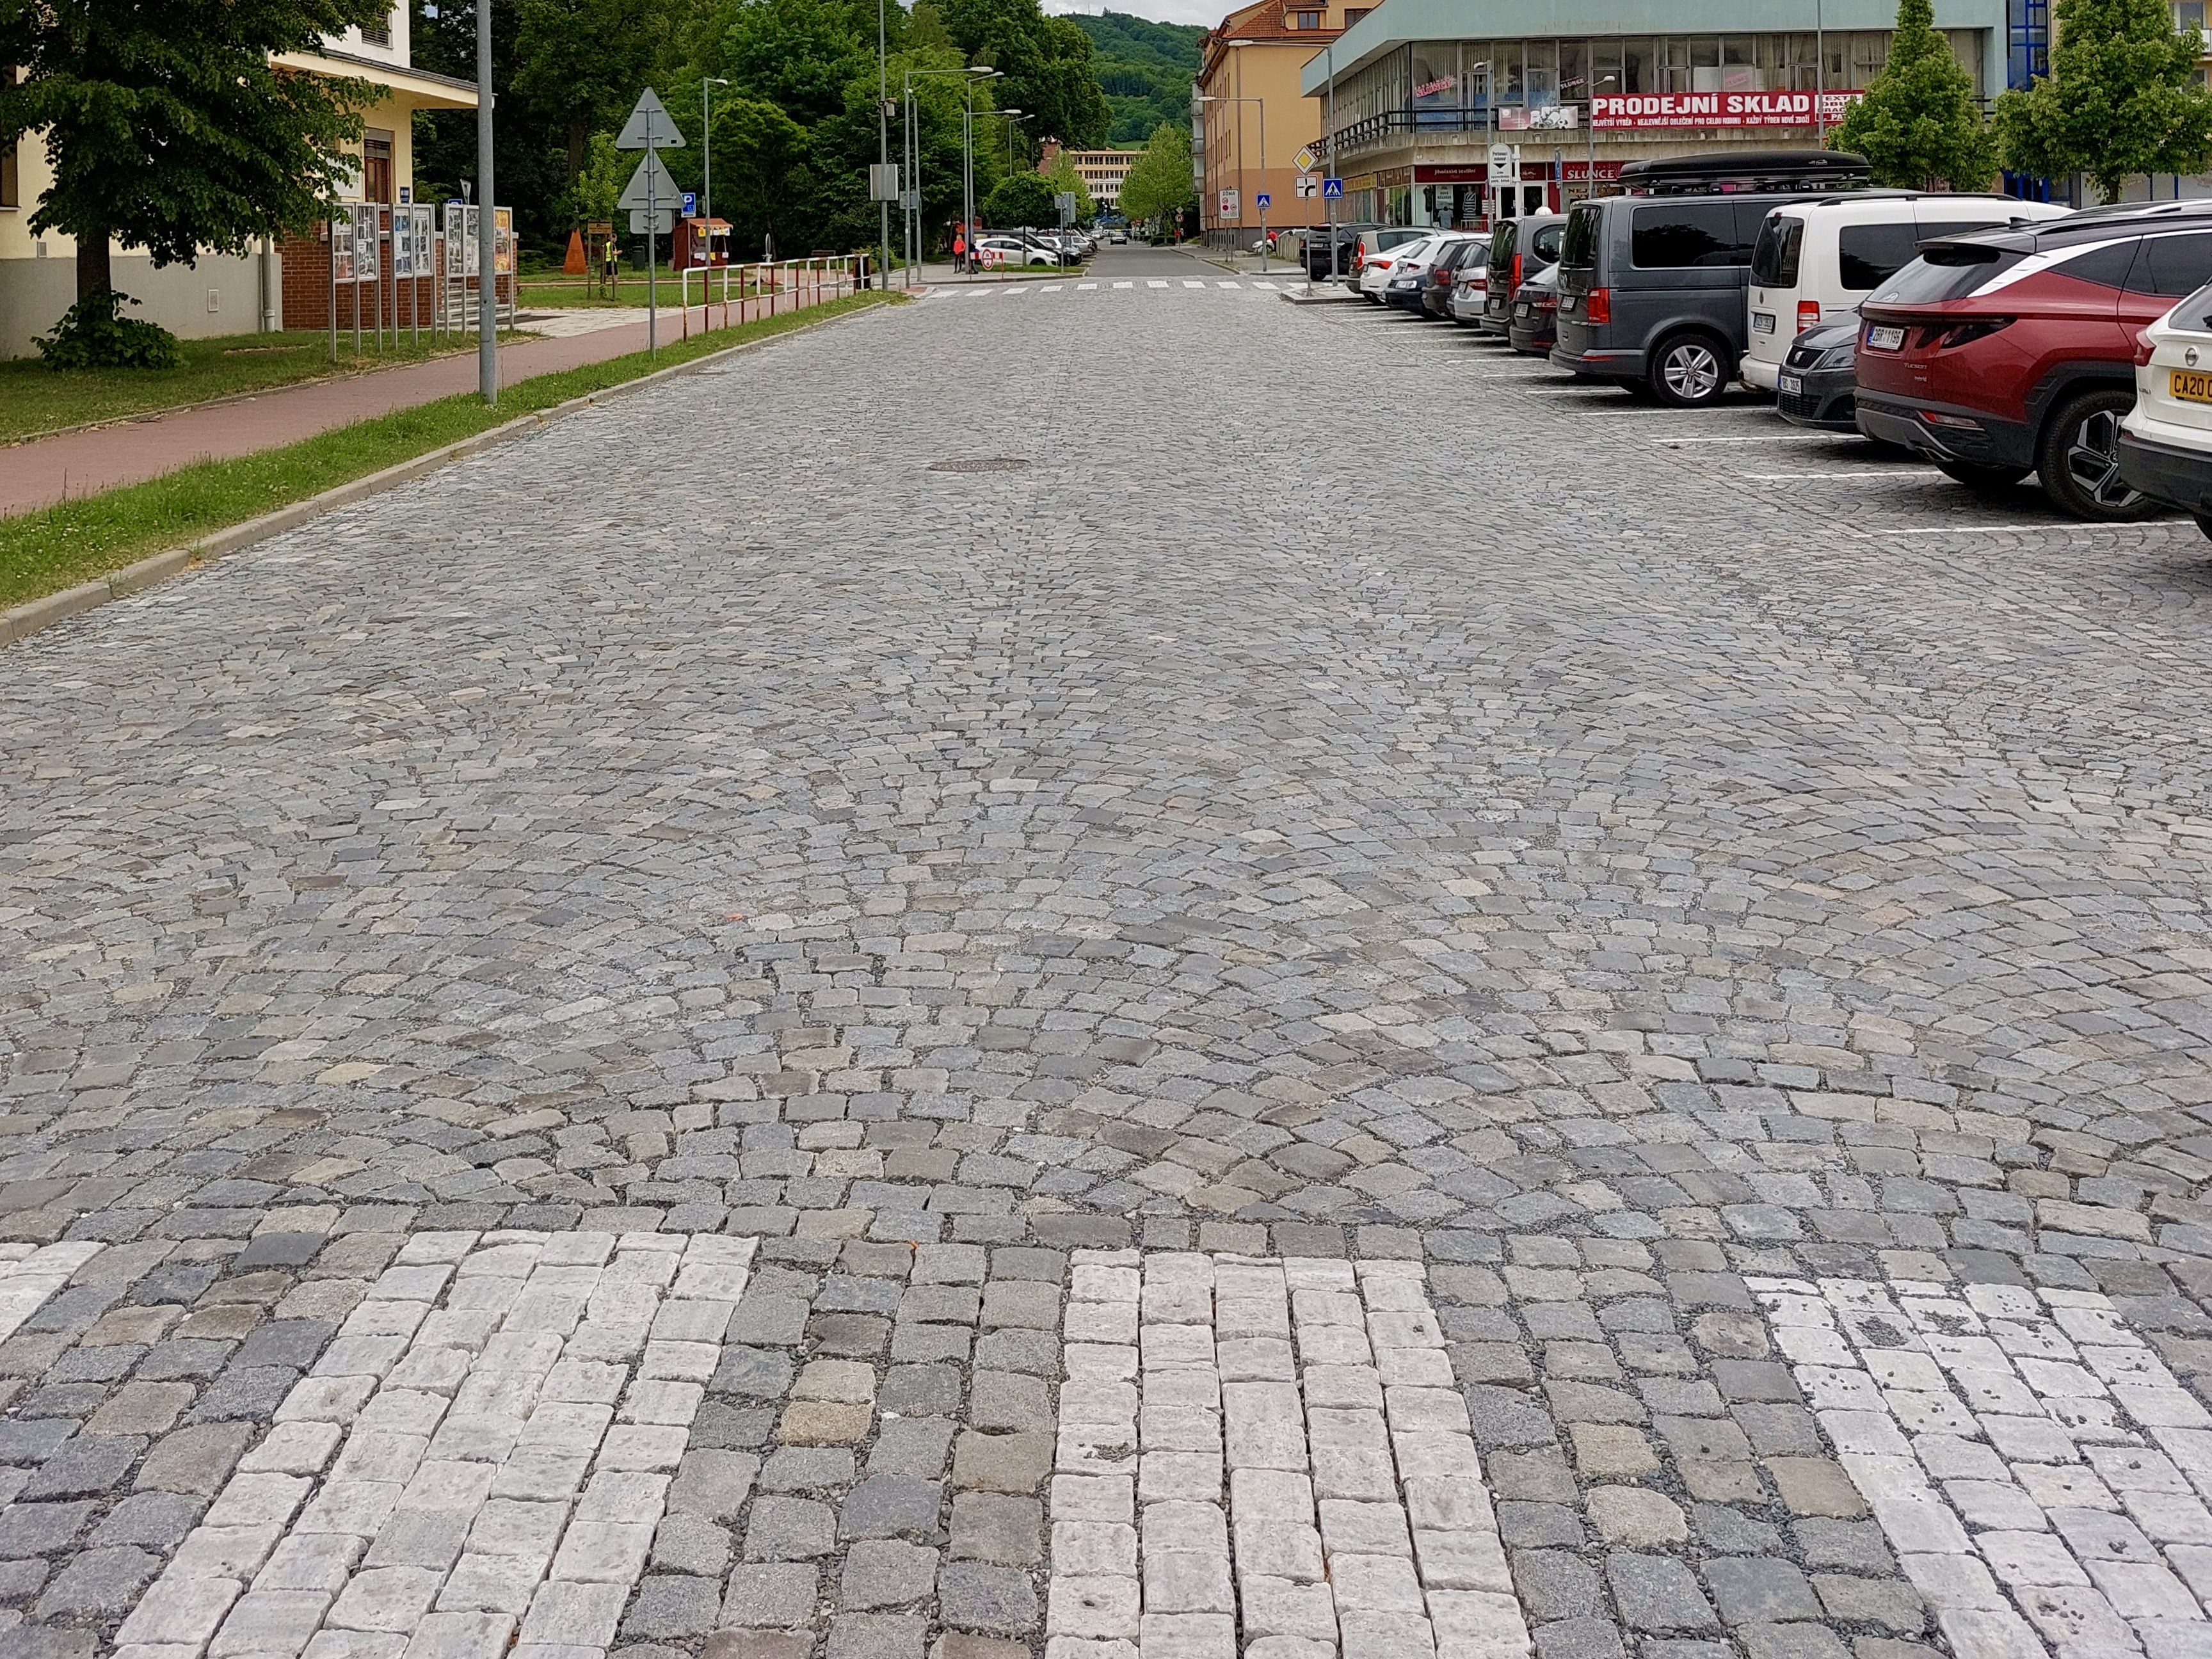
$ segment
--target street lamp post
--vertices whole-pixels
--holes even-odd
[[[727,79],[717,77],[703,77],[702,87],[702,167],[703,173],[702,198],[702,215],[708,225],[708,264],[712,264],[711,130],[709,88],[716,85],[726,87],[731,83]]]
[[[1004,72],[996,69],[982,70],[971,69],[966,72],[963,129],[963,228],[972,240],[975,230],[974,191],[974,124],[973,90],[980,80],[1002,77]]]
[[[1816,128],[1816,143],[1825,149],[1825,43],[1823,7],[1820,0],[1815,0],[1816,67],[1815,104]]]
[[[965,68],[958,70],[906,70],[902,99],[906,112],[907,177],[904,182],[913,204],[908,210],[908,250],[909,280],[914,268],[920,264],[925,252],[919,169],[922,147],[920,128],[919,100],[915,96],[914,82],[925,77],[967,77],[987,76],[999,72]],[[966,183],[963,170],[963,216],[965,210]]]
[[[1336,41],[1333,39],[1328,45],[1325,70],[1327,76],[1326,121],[1328,131],[1325,136],[1327,163],[1323,185],[1331,281],[1337,277],[1340,254],[1336,230],[1336,213],[1337,196],[1328,191],[1328,181],[1339,177],[1335,151],[1336,126],[1334,112],[1334,46]],[[1311,285],[1311,260],[1310,252],[1306,260],[1309,290]]]
[[[1008,108],[997,112],[1006,125],[1007,148],[1007,172],[1010,177],[1014,170],[1013,145],[1016,130],[1020,124],[1035,117],[1017,109]]]
[[[878,0],[878,35],[879,83],[878,106],[879,136],[879,164],[888,165],[888,125],[886,0]],[[880,201],[879,258],[881,261],[880,286],[887,291],[889,287],[889,199]]]
[[[479,392],[485,404],[495,404],[498,386],[496,273],[494,161],[494,104],[490,0],[475,0],[477,69],[477,139],[479,149],[477,185],[480,195],[478,250],[479,298]]]
[[[1200,94],[1200,102],[1251,103],[1260,105],[1260,168],[1264,194],[1266,165],[1265,157],[1265,101],[1262,98],[1217,94]],[[1258,208],[1261,240],[1261,271],[1267,274],[1266,207]],[[1240,230],[1244,202],[1241,148],[1238,163],[1239,190],[1238,227]],[[1249,43],[1231,42],[1236,46]],[[1241,130],[1241,113],[1237,120]]]

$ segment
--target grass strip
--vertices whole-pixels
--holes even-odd
[[[495,427],[517,417],[728,348],[895,298],[872,292],[703,334],[662,348],[657,357],[641,351],[503,386],[496,407],[485,407],[474,394],[459,394],[329,431],[288,447],[231,460],[203,463],[143,483],[0,520],[0,609],[43,597]]]
[[[35,357],[0,360],[0,445],[94,423],[178,409],[200,403],[417,362],[474,349],[473,339],[436,339],[426,332],[419,346],[404,332],[380,353],[368,345],[356,356],[349,330],[341,332],[338,361],[330,359],[327,336],[323,332],[237,335],[179,342],[185,362],[171,369],[95,369],[53,372]]]

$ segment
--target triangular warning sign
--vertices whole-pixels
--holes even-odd
[[[682,191],[656,153],[650,153],[639,164],[617,204],[619,209],[641,211],[649,209],[672,209],[681,206]]]
[[[653,89],[645,88],[615,143],[617,149],[626,150],[647,149],[649,137],[651,149],[686,148],[686,143]]]

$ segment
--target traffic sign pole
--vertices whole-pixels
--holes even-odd
[[[493,214],[494,199],[493,78],[490,5],[480,4],[477,7],[478,185],[482,202],[479,239],[479,391],[484,404],[495,405],[498,383],[497,349],[496,258]],[[356,286],[355,306],[357,327],[359,289]]]

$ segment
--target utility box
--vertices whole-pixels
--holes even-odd
[[[697,269],[726,265],[731,263],[731,224],[719,218],[688,217],[677,222],[672,264],[678,270]]]

